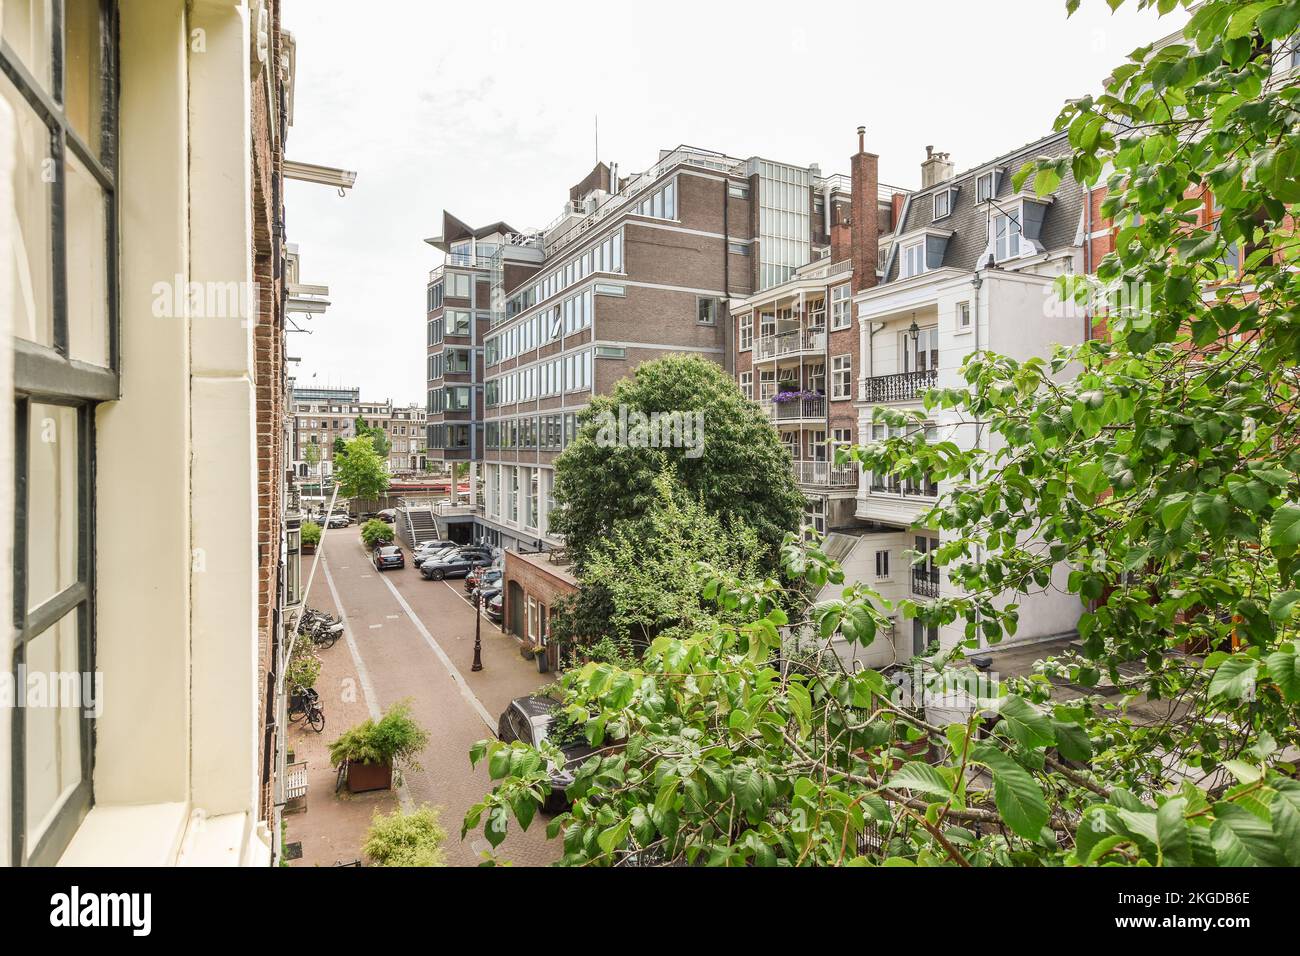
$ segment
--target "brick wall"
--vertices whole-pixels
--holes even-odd
[[[275,257],[283,253],[276,242],[284,145],[278,134],[279,104],[268,100],[267,85],[259,70],[271,70],[278,99],[278,62],[281,48],[279,0],[267,0],[271,30],[269,51],[265,63],[254,63],[254,75],[249,78],[252,103],[251,128],[252,219],[257,312],[254,333],[258,514],[258,671],[263,727],[259,735],[260,819],[269,819],[272,813],[275,736],[266,730],[274,716],[274,666],[277,635],[281,544],[284,526],[283,482],[285,401],[284,318],[282,307],[282,281]]]
[[[523,555],[507,550],[503,574],[503,626],[513,634],[516,625],[520,632],[514,635],[521,639],[527,639],[527,601],[530,596],[544,607],[549,620],[550,610],[557,598],[577,592],[577,582],[562,566],[551,565],[545,556]],[[557,666],[557,649],[554,643],[548,642],[547,654],[553,671]],[[512,611],[511,601],[517,602]]]

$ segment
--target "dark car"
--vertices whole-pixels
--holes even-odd
[[[327,520],[327,527],[332,528],[338,528],[347,527],[351,524],[352,520],[349,515],[336,513],[329,516]]]
[[[467,576],[473,568],[491,565],[494,559],[488,549],[476,548],[461,548],[454,551],[428,558],[420,565],[420,573],[427,580],[441,580],[445,578]]]
[[[396,518],[396,512],[392,509],[386,509],[380,511],[375,514],[375,518],[376,518],[390,524],[395,522]]]
[[[550,765],[551,791],[542,806],[546,813],[558,813],[570,804],[564,790],[574,782],[574,770],[596,751],[576,728],[566,733],[563,739],[554,739],[555,713],[560,702],[548,696],[534,697],[521,697],[513,700],[500,717],[498,727],[498,739],[508,743],[518,740],[535,748],[548,739],[559,748],[565,758],[564,766]]]
[[[404,568],[405,564],[404,556],[400,547],[389,545],[374,549],[373,560],[376,570],[383,571],[390,568]]]
[[[485,598],[485,612],[488,618],[493,622],[499,625],[503,622],[503,596],[501,591],[497,591],[494,595],[489,598]]]

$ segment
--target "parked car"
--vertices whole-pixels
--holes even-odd
[[[551,790],[543,804],[544,813],[558,813],[570,804],[564,790],[574,782],[574,770],[596,751],[576,728],[560,739],[554,739],[555,715],[560,703],[553,697],[517,697],[500,716],[497,735],[500,740],[509,743],[517,740],[536,748],[547,738],[559,748],[565,758],[564,766],[549,764]]]
[[[493,567],[474,568],[465,578],[465,591],[472,596],[475,591],[488,585],[493,585],[501,579],[503,572],[501,568]]]
[[[393,524],[396,519],[396,513],[394,509],[385,509],[377,512],[374,517],[387,523]]]
[[[405,564],[404,556],[400,546],[388,545],[374,549],[373,556],[374,566],[381,572],[390,568],[404,568]]]
[[[456,549],[460,546],[451,541],[441,540],[425,541],[418,545],[412,556],[412,560],[415,567],[419,568],[428,557]]]
[[[491,565],[494,559],[488,549],[467,547],[425,558],[420,567],[420,572],[423,577],[430,580],[441,580],[445,578],[467,576],[474,568]]]
[[[349,526],[352,520],[350,516],[345,514],[336,513],[329,516],[326,523],[328,528],[340,528]]]
[[[485,608],[488,618],[494,623],[500,625],[503,621],[503,594],[499,590],[495,595],[485,600]]]

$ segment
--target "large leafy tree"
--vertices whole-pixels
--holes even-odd
[[[609,395],[595,397],[582,415],[578,436],[556,460],[556,508],[550,528],[563,536],[573,562],[581,569],[596,543],[609,536],[617,522],[641,517],[655,498],[654,483],[664,460],[673,466],[679,482],[709,513],[734,515],[756,532],[771,566],[784,534],[800,525],[805,501],[794,479],[787,454],[773,428],[755,404],[744,397],[728,374],[717,364],[695,356],[674,356],[643,363],[614,387]],[[621,408],[628,413],[701,413],[703,441],[695,447],[645,447],[601,440],[602,423],[619,420]]]
[[[391,443],[387,433],[382,427],[370,427],[362,417],[358,416],[354,421],[354,425],[357,437],[369,437],[372,441],[372,446],[374,450],[382,459],[387,460],[391,450]]]
[[[1108,79],[1104,94],[1069,103],[1059,121],[1075,147],[1067,162],[1079,182],[1109,188],[1102,212],[1117,224],[1116,251],[1101,262],[1095,285],[1063,279],[1062,295],[1095,295],[1105,334],[1045,359],[1022,362],[983,352],[966,359],[963,388],[932,392],[927,401],[982,425],[997,438],[975,451],[903,437],[850,452],[866,468],[947,479],[947,491],[928,519],[944,533],[937,557],[964,596],[897,608],[930,621],[965,621],[966,641],[938,659],[931,679],[967,688],[966,717],[943,725],[895,694],[880,673],[846,673],[832,654],[774,664],[783,625],[869,643],[891,607],[862,585],[848,584],[840,598],[798,611],[776,583],[716,575],[704,593],[748,614],[748,623],[655,642],[636,668],[589,663],[566,678],[566,713],[604,747],[577,775],[572,812],[556,819],[569,863],[666,862],[834,864],[1300,865],[1300,790],[1286,752],[1300,744],[1300,418],[1296,396],[1300,338],[1294,204],[1300,200],[1300,87],[1276,71],[1274,55],[1300,28],[1297,0],[1206,0],[1192,11],[1182,42],[1139,50]],[[1043,586],[1059,563],[1069,565],[1068,589],[1081,599],[1080,650],[990,687],[977,684],[962,655],[1015,633],[1015,596]],[[479,747],[498,786],[465,820],[498,842],[511,815],[526,826],[547,780],[538,755],[496,742]],[[791,573],[815,585],[844,582],[842,572],[818,552],[791,545],[784,554]],[[1020,172],[1042,192],[1055,186],[1062,167],[1045,160]],[[1135,0],[1166,13],[1191,0]]]
[[[760,565],[760,547],[755,533],[736,518],[711,514],[678,483],[672,468],[666,465],[653,482],[653,497],[644,516],[638,519],[617,521],[609,537],[597,543],[589,556],[578,601],[591,597],[598,605],[593,611],[606,613],[601,634],[638,650],[662,633],[686,635],[711,626],[715,621],[735,618],[700,596],[704,580],[697,567],[702,560],[746,580],[757,573]]]
[[[333,475],[341,494],[350,498],[372,499],[380,497],[388,488],[390,480],[385,459],[375,451],[371,437],[361,436],[347,441],[343,451],[335,454]]]

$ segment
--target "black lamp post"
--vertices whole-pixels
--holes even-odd
[[[913,313],[912,321],[906,333],[911,340],[913,348],[911,353],[906,357],[910,362],[919,366],[919,352],[918,354],[920,330],[915,320],[915,314]],[[917,371],[918,369],[913,368],[906,371]]]
[[[475,589],[475,627],[474,656],[471,671],[478,672],[483,670],[483,666],[481,658],[481,590]]]

